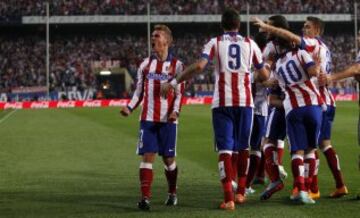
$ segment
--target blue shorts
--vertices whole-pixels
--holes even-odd
[[[142,155],[145,153],[157,153],[162,156],[167,157],[172,157],[176,156],[176,148],[177,128],[177,124],[171,123],[165,123],[146,121],[140,121],[140,130],[138,143],[137,148],[137,154]]]
[[[286,136],[286,127],[285,110],[281,108],[282,109],[273,107],[269,115],[266,124],[266,132],[265,137],[273,141],[282,140],[284,140]]]
[[[225,150],[230,151],[236,151],[241,150],[248,149],[249,145],[253,116],[253,109],[250,107],[220,107],[212,109],[212,116],[216,147],[217,151]]]
[[[265,135],[265,125],[266,117],[264,116],[258,115],[254,115],[253,126],[251,134],[250,145],[250,146],[252,150],[260,150],[262,137]]]
[[[295,108],[287,114],[286,119],[287,132],[291,149],[291,153],[299,150],[305,150],[309,148],[316,148],[318,144],[318,141],[320,133],[322,117],[322,108],[319,106],[307,106],[303,107]]]
[[[334,120],[335,114],[335,107],[333,106],[329,106],[328,104],[327,109],[324,113],[323,111],[323,113],[321,129],[320,134],[319,143],[323,140],[327,140],[331,139],[331,136],[332,124]]]

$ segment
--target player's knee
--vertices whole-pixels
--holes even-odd
[[[322,150],[326,149],[327,147],[331,146],[331,141],[329,140],[321,140],[319,144],[319,148]]]
[[[175,158],[173,157],[163,157],[163,161],[166,167],[167,166],[168,167],[174,164],[175,162]]]
[[[156,157],[155,153],[146,153],[142,155],[142,161],[148,163],[153,163],[155,159],[155,155]]]

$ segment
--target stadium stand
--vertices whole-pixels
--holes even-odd
[[[272,1],[260,0],[237,0],[233,1],[227,0],[176,0],[172,1],[168,0],[151,0],[151,13],[163,15],[172,14],[219,14],[226,7],[231,6],[242,12],[246,12],[246,1],[251,5],[251,13],[263,14],[286,13],[352,13],[352,8],[353,0],[332,0],[328,1],[324,0],[298,0],[294,1],[286,0],[276,0]],[[146,6],[147,0],[137,0],[133,1],[123,0],[99,0],[95,1],[91,0],[53,0],[50,5],[50,13],[53,15],[97,15],[101,14],[106,15],[133,15],[146,14],[147,10]],[[2,1],[0,4],[0,20],[8,20],[15,19],[22,16],[39,15],[45,15],[44,1],[32,0],[14,0],[12,1]]]
[[[65,34],[61,33],[52,34],[50,44],[50,91],[83,90],[90,88],[97,89],[96,79],[91,66],[94,61],[109,60],[119,60],[120,66],[127,69],[131,76],[135,81],[137,66],[147,54],[147,39],[145,33],[137,34],[132,33],[138,26],[130,27],[131,31],[105,32],[87,31],[93,27],[88,26],[84,32],[69,33]],[[13,88],[24,87],[37,87],[46,85],[46,66],[45,57],[46,51],[45,34],[35,34],[24,31],[12,34],[27,25],[18,24],[10,31],[4,31],[0,33],[0,93],[11,93]],[[141,15],[146,14],[146,0],[129,1],[125,0],[100,0],[96,1],[84,0],[59,0],[50,2],[50,15]],[[251,14],[262,13],[260,14],[272,13],[339,13],[348,14],[353,12],[352,1],[343,0],[335,1],[313,0],[315,1],[305,0],[292,1],[286,0],[262,1],[249,0]],[[159,15],[176,14],[186,15],[195,14],[219,14],[227,6],[231,6],[244,13],[247,1],[243,0],[228,1],[212,0],[208,1],[198,0],[181,0],[169,1],[151,0],[151,14]],[[175,43],[171,51],[188,65],[198,58],[203,45],[214,32],[202,29],[196,32],[192,31],[181,32],[181,26],[173,25]],[[324,40],[332,52],[333,57],[333,72],[342,69],[353,61],[356,53],[353,45],[354,39],[352,29],[348,28],[341,32],[327,31]],[[44,1],[32,0],[0,1],[0,24],[7,26],[15,21],[20,22],[22,16],[28,16],[45,15]],[[204,74],[198,76],[188,84],[187,95],[208,94],[213,90],[212,83],[214,79],[211,73],[213,66],[209,66]],[[333,93],[350,93],[355,91],[355,85],[350,81],[343,81],[332,85]],[[44,27],[35,26],[25,28],[41,29],[44,33]],[[300,25],[295,29],[300,30]],[[210,26],[215,24],[205,24]],[[187,24],[191,26],[195,24]]]
[[[62,36],[58,36],[51,42],[51,67],[50,76],[51,90],[59,91],[66,90],[66,87],[71,87],[75,86],[77,90],[83,90],[87,88],[96,86],[95,79],[91,70],[91,62],[98,60],[120,60],[120,65],[128,70],[135,80],[137,67],[142,58],[146,56],[147,41],[145,37],[136,37],[124,34],[120,36],[110,35],[97,35],[88,36],[84,35]],[[0,92],[9,92],[12,88],[17,87],[43,86],[46,84],[45,73],[45,40],[39,37],[27,36],[20,36],[16,38],[1,36],[0,41],[1,52],[0,55]],[[208,39],[207,35],[186,34],[185,36],[175,37],[176,41],[173,47],[173,53],[185,62],[185,64],[191,64],[198,56],[204,43]],[[343,68],[352,61],[354,53],[348,52],[352,50],[352,45],[345,42],[353,40],[353,36],[347,35],[339,35],[335,36],[327,36],[323,38],[333,52],[333,70],[339,70]],[[201,91],[211,91],[212,87],[208,84],[212,84],[211,65],[207,70],[205,74],[199,76],[191,83],[196,85],[188,90]],[[344,87],[343,81],[340,85],[335,85],[335,87]]]

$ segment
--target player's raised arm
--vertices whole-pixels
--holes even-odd
[[[301,45],[301,37],[289,31],[282,28],[278,28],[271,25],[267,24],[257,17],[252,17],[252,20],[256,26],[260,27],[262,30],[268,32],[292,42],[296,43],[297,45]]]
[[[186,81],[194,77],[194,75],[195,75],[202,72],[206,66],[208,62],[208,60],[204,58],[199,59],[199,60],[188,67],[182,72],[174,78],[177,82],[177,83],[181,83],[184,81]]]
[[[209,60],[202,58],[196,62],[192,64],[188,67],[182,72],[171,80],[170,82],[164,83],[161,86],[161,95],[165,98],[171,89],[176,89],[177,85],[181,83],[194,77],[195,74],[201,73],[206,66]]]

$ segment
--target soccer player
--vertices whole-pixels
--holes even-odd
[[[182,93],[184,88],[183,84],[176,85],[174,91],[170,93],[166,99],[162,98],[160,92],[161,84],[173,78],[183,70],[183,64],[169,52],[169,47],[172,42],[172,34],[170,29],[164,25],[156,25],[152,34],[151,39],[154,55],[147,58],[141,63],[137,73],[137,82],[136,89],[132,98],[128,105],[121,109],[121,115],[128,116],[143,101],[140,119],[140,129],[137,153],[142,156],[139,174],[140,178],[142,198],[138,205],[139,209],[144,210],[150,210],[151,187],[153,179],[153,165],[156,153],[162,156],[163,161],[165,165],[165,173],[168,184],[168,197],[165,204],[170,206],[177,204],[176,188],[177,180],[178,168],[175,161],[176,149],[177,126],[181,103]]]
[[[314,152],[318,144],[318,137],[320,133],[322,114],[322,109],[323,101],[317,88],[311,78],[319,76],[320,72],[320,66],[316,65],[309,53],[304,50],[301,50],[297,47],[293,47],[292,43],[280,38],[277,41],[282,51],[280,57],[276,62],[275,75],[279,82],[280,86],[286,95],[283,103],[285,108],[287,133],[291,147],[292,157],[292,170],[295,183],[299,193],[296,199],[305,204],[312,204],[316,202],[309,197],[308,193],[305,187],[304,176],[305,172],[304,167],[304,157],[315,156]]]
[[[201,73],[207,64],[214,59],[216,60],[214,72],[216,78],[212,106],[212,116],[218,159],[219,172],[224,194],[224,200],[219,207],[225,210],[235,210],[235,202],[241,204],[245,202],[245,191],[249,154],[248,150],[253,116],[253,98],[251,94],[251,70],[252,64],[257,69],[259,80],[266,80],[269,75],[263,64],[262,55],[260,50],[256,43],[251,39],[247,37],[243,37],[239,34],[240,22],[240,18],[238,12],[232,9],[228,9],[222,14],[221,23],[224,33],[217,37],[212,38],[204,47],[201,57],[198,61],[191,65],[169,83],[163,85],[162,90],[164,95],[178,84],[193,77],[196,73]],[[234,194],[232,188],[232,177],[233,171],[231,158],[233,151],[238,151],[238,186],[234,199]]]
[[[282,166],[282,159],[284,147],[284,140],[286,135],[285,112],[282,103],[282,96],[284,95],[280,88],[273,78],[266,82],[270,88],[269,101],[271,107],[270,114],[268,118],[263,150],[265,161],[265,168],[271,182],[269,185],[261,195],[261,200],[266,200],[270,198],[272,194],[282,189],[284,185],[282,180],[286,178],[287,174]],[[265,47],[263,53],[264,58],[269,64],[275,62],[279,55],[278,51],[278,47],[274,39],[274,35],[268,33],[268,42]],[[285,17],[281,15],[270,16],[267,23],[274,26],[289,29],[288,23]]]
[[[255,192],[255,190],[251,188],[252,182],[260,167],[262,155],[261,150],[261,143],[264,135],[265,123],[268,111],[267,94],[267,90],[265,86],[261,83],[256,81],[256,71],[253,75],[252,93],[254,100],[254,113],[253,124],[251,132],[250,143],[250,156],[249,169],[247,177],[246,186],[246,195],[251,194]],[[264,48],[267,42],[266,33],[259,32],[255,37],[255,41],[261,50]]]
[[[283,38],[298,45],[302,49],[304,49],[310,53],[313,58],[319,59],[321,67],[321,72],[327,74],[331,74],[331,53],[320,37],[324,31],[324,24],[322,20],[316,17],[308,17],[304,24],[303,31],[304,36],[302,37],[292,33],[290,31],[283,29],[274,27],[263,22],[259,18],[254,18],[256,25],[262,28],[266,31]],[[330,194],[330,197],[335,198],[348,194],[348,190],[344,183],[342,173],[341,173],[339,160],[337,155],[331,144],[331,129],[335,114],[335,102],[333,97],[327,86],[320,86],[316,78],[314,80],[316,85],[320,92],[321,96],[324,100],[328,108],[323,113],[322,125],[320,133],[320,137],[319,146],[325,156],[336,183],[336,190]],[[309,177],[307,179],[307,183],[311,197],[315,199],[319,198],[320,194],[318,186],[318,180],[317,176],[319,164],[318,154],[315,151],[315,158],[313,155],[307,156],[305,161],[307,169],[310,173]],[[293,189],[293,195],[297,195],[297,190]],[[312,176],[312,171],[314,175]]]

